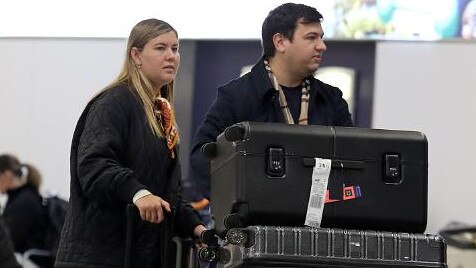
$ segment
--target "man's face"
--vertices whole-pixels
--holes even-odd
[[[309,23],[308,24],[298,23],[292,41],[287,39],[284,42],[285,45],[284,58],[287,64],[288,70],[296,75],[304,77],[311,75],[317,70],[321,62],[323,52],[327,50],[323,40],[323,31],[320,23]]]

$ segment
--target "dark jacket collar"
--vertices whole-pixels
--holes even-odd
[[[17,188],[11,189],[7,191],[8,196],[11,197],[15,196],[22,192],[26,189],[29,189],[35,192],[37,192],[37,190],[32,185],[28,184],[25,184]]]
[[[275,90],[273,85],[266,70],[264,62],[264,58],[261,58],[252,68],[249,75],[253,85],[256,87],[257,93],[258,98],[261,99],[265,96],[269,94],[269,92],[273,92]]]
[[[249,74],[253,85],[256,87],[257,93],[258,98],[261,99],[275,91],[274,86],[270,79],[264,63],[264,58],[261,58],[252,68]],[[311,92],[315,84],[316,80],[311,74],[308,78],[311,84]]]

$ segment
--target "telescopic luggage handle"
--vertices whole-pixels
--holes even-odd
[[[438,233],[446,240],[447,244],[461,249],[468,250],[476,250],[476,226],[466,226],[464,227],[445,229],[442,230]]]
[[[127,268],[131,268],[132,266],[131,257],[132,259],[132,246],[134,218],[138,216],[138,211],[137,207],[133,204],[128,204],[126,207],[126,216],[127,220],[126,239],[125,258],[124,267]]]

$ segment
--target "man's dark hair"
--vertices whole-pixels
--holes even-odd
[[[274,34],[279,33],[281,34],[291,41],[298,23],[320,23],[324,17],[314,8],[303,4],[285,3],[270,11],[262,26],[262,39],[263,55],[266,59],[275,55],[275,48],[273,42],[273,38]]]

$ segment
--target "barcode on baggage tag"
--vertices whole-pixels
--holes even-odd
[[[310,220],[307,222],[308,226],[316,228],[319,228],[320,227],[320,223],[318,221],[314,221]]]
[[[306,215],[305,221],[304,225],[314,227],[320,227],[320,222],[322,221],[323,207],[323,198],[325,198],[329,175],[330,174],[331,160],[329,159],[315,158],[315,164],[313,169],[312,178],[311,177],[312,182],[309,196],[309,200]]]
[[[320,209],[322,206],[322,196],[314,195],[312,197],[311,195],[310,206],[311,207]]]

